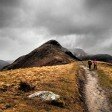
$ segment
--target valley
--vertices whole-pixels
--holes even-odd
[[[87,61],[83,61],[77,56],[85,56],[86,54],[83,50],[79,49],[79,53],[77,48],[76,52],[79,54],[75,55],[71,52],[71,51],[61,46],[58,42],[54,40],[50,40],[39,47],[35,49],[29,53],[20,57],[17,59],[12,63],[6,66],[4,66],[0,72],[0,112],[111,112],[112,108],[112,64],[107,62],[103,62],[99,60],[97,60],[97,66],[98,66],[97,70],[94,70],[92,64],[92,69],[88,69],[88,66]],[[28,96],[34,93],[41,91],[47,91],[52,92],[57,95],[61,97],[55,101],[45,101],[39,98],[38,96],[34,98],[30,99]],[[54,97],[48,95],[47,93],[47,97],[53,97],[50,99],[54,99]],[[104,54],[104,58],[106,58],[105,56]]]

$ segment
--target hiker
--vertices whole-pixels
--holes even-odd
[[[96,58],[93,62],[94,65],[94,69],[97,70],[97,63]]]
[[[92,61],[90,59],[88,62],[89,69],[91,69]]]

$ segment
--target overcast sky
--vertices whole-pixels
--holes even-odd
[[[13,60],[19,57],[20,56],[28,53],[34,49],[38,47],[45,42],[51,39],[55,39],[60,42],[63,46],[71,49],[72,48],[80,48],[84,49],[87,53],[93,54],[98,53],[107,53],[112,55],[112,0],[0,0],[0,59],[7,60]]]

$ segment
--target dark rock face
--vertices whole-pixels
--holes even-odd
[[[77,60],[77,58],[69,51],[61,46],[58,42],[54,40],[51,40],[42,45],[38,48],[34,50],[28,54],[20,57],[11,64],[10,65],[3,68],[3,70],[7,70],[21,68],[31,67],[44,66],[48,66],[57,65],[70,63],[75,60]]]
[[[45,43],[46,44],[50,44],[61,48],[62,46],[55,40],[51,40]]]

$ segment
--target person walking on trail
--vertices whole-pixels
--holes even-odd
[[[89,69],[91,69],[92,63],[92,61],[90,59],[88,62]]]
[[[94,69],[97,70],[97,63],[96,58],[93,62],[94,65]]]

